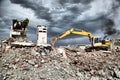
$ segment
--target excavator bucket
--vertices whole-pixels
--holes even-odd
[[[56,37],[52,37],[51,40],[51,44],[53,47],[58,38]]]

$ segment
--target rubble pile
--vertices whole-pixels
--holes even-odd
[[[115,52],[113,53],[109,51],[99,51],[89,52],[85,52],[77,47],[73,46],[72,47],[68,46],[67,47],[63,46],[59,46],[61,47],[29,47],[17,48],[13,47],[3,51],[1,47],[0,50],[0,80],[120,80],[120,52]]]

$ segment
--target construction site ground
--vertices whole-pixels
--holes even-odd
[[[85,51],[76,47],[69,47],[61,46],[59,47],[55,47],[51,49],[47,48],[32,47],[16,48],[15,47],[6,49],[3,50],[1,47],[0,51],[0,80],[120,80],[120,52],[102,51],[84,52]]]

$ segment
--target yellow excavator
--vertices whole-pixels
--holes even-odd
[[[54,46],[55,42],[60,39],[64,38],[66,36],[71,35],[69,34],[81,35],[89,37],[89,38],[91,45],[91,46],[85,48],[86,53],[87,52],[90,52],[94,50],[108,50],[110,46],[111,41],[109,40],[104,40],[106,39],[101,40],[101,38],[94,38],[93,34],[84,30],[79,29],[75,28],[73,28],[66,30],[66,31],[59,35],[51,38],[51,45]]]

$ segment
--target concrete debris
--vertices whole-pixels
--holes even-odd
[[[114,73],[116,77],[120,79],[120,69],[114,69]]]
[[[63,56],[63,58],[67,59],[66,53],[64,48],[57,48],[58,53],[62,54]]]
[[[33,58],[32,60],[28,60],[28,63],[32,65],[35,65],[35,60]]]
[[[89,80],[99,80],[99,78],[97,77],[91,77],[91,79]]]
[[[21,41],[14,41],[16,42],[11,42],[11,46],[20,47],[31,47],[36,45],[32,42],[26,41],[19,42]]]
[[[103,51],[101,52],[111,54],[113,52],[109,51]]]
[[[31,55],[36,56],[40,55],[40,53],[35,51],[33,48],[31,51]]]
[[[45,46],[23,47],[19,48],[15,47],[10,47],[9,44],[5,43],[1,43],[0,54],[1,55],[0,60],[0,80],[119,80],[120,78],[120,53],[116,51],[117,52],[107,51],[100,51],[88,52],[84,52],[82,48],[77,45],[78,46],[63,46],[57,47]]]
[[[111,45],[111,49],[114,53],[116,50],[116,52],[120,52],[120,39],[113,39]]]
[[[76,75],[82,78],[84,78],[84,73],[82,73],[78,71],[77,70]]]

